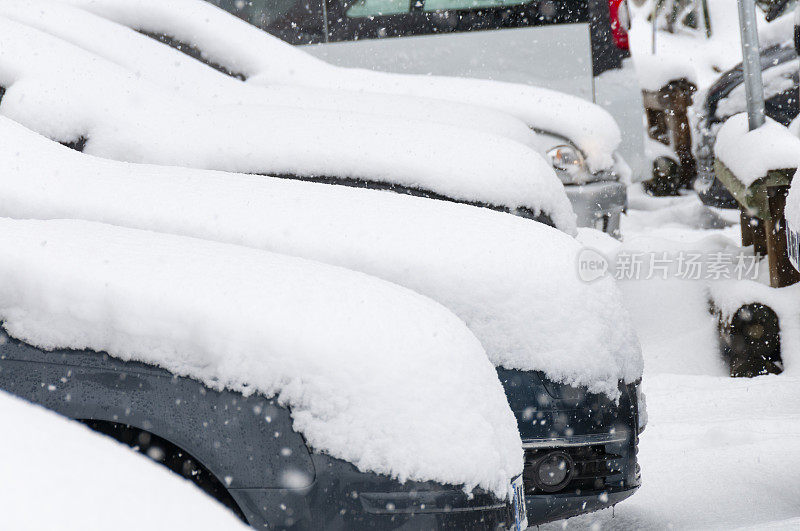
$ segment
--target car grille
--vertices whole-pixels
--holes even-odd
[[[627,459],[622,454],[610,452],[610,446],[619,449],[619,445],[594,445],[574,447],[545,449],[529,449],[525,451],[525,465],[523,473],[523,482],[526,495],[573,493],[577,494],[617,487],[624,486],[624,472]],[[542,456],[556,449],[567,453],[572,459],[574,463],[571,480],[558,492],[543,492],[536,487],[534,481],[535,467],[534,463]]]

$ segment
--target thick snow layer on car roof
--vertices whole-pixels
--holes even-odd
[[[5,118],[0,119],[0,215],[21,218],[79,218],[132,227],[173,233],[242,245],[318,260],[371,274],[415,290],[442,303],[464,320],[478,337],[495,365],[526,370],[541,370],[554,380],[576,384],[617,397],[619,380],[633,381],[641,376],[642,362],[638,344],[611,278],[586,284],[577,278],[579,243],[551,227],[529,220],[474,207],[374,191],[255,176],[120,163],[87,156],[54,143]]]
[[[4,217],[0,221],[0,317],[10,335],[43,348],[67,348],[106,351],[115,357],[157,365],[214,387],[275,396],[291,410],[294,426],[314,449],[354,463],[360,470],[381,473],[404,480],[431,480],[470,488],[478,486],[506,497],[510,478],[522,472],[521,440],[499,380],[482,347],[464,323],[440,305],[409,290],[363,274],[299,258],[196,239],[118,227],[79,220],[12,220]]]
[[[220,104],[263,104],[375,114],[389,118],[401,118],[441,123],[503,136],[532,147],[537,147],[536,134],[522,121],[510,115],[488,108],[437,99],[319,89],[306,87],[270,86],[249,84],[209,67],[189,56],[125,26],[73,6],[47,0],[4,0],[0,5],[0,14],[49,33],[107,59],[133,72],[139,77],[175,91],[178,95]]]
[[[729,168],[740,181],[748,187],[757,180],[766,177],[769,170],[800,168],[800,140],[785,127],[767,117],[764,125],[753,131],[749,131],[747,113],[740,113],[729,118],[719,130],[714,147],[716,157]]]
[[[273,106],[205,105],[173,95],[106,60],[31,27],[0,16],[0,84],[6,88],[0,112],[57,141],[68,142],[86,141],[84,152],[118,160],[256,173],[363,180],[408,188],[463,201],[491,205],[513,211],[521,208],[548,215],[564,232],[575,234],[575,216],[564,190],[552,168],[540,155],[524,145],[498,136],[441,124],[397,119],[390,121],[375,115]]]
[[[571,140],[585,153],[590,168],[594,171],[610,168],[614,163],[612,154],[622,140],[619,128],[610,114],[599,106],[579,98],[538,87],[487,80],[402,74],[334,67],[202,0],[173,0],[166,2],[159,0],[59,0],[76,5],[136,29],[170,36],[201,50],[205,57],[235,72],[243,74],[253,84],[280,84],[436,98],[493,108],[514,115],[532,127],[561,135]]]
[[[0,528],[11,530],[58,529],[62,531],[79,531],[107,529],[134,531],[145,529],[241,530],[248,529],[229,510],[209,497],[191,483],[107,437],[93,432],[86,427],[0,391],[0,452],[4,456],[2,466]]]

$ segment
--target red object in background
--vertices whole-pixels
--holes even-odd
[[[608,0],[609,6],[612,33],[614,41],[617,47],[623,50],[629,50],[628,37],[628,30],[630,23],[630,16],[627,3],[627,0]]]

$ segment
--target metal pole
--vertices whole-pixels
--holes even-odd
[[[743,60],[743,70],[746,95],[749,129],[754,130],[765,123],[764,111],[764,101],[763,84],[760,65],[760,58],[754,0],[738,0],[740,30]]]
[[[652,0],[653,4],[652,14],[651,18],[652,32],[652,38],[651,51],[652,55],[656,55],[656,42],[657,24],[658,0]]]

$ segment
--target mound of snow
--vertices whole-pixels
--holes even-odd
[[[522,208],[549,215],[556,225],[572,235],[575,231],[575,216],[562,185],[548,163],[532,149],[506,138],[447,125],[397,120],[389,122],[380,116],[275,106],[204,105],[178,98],[110,62],[31,27],[0,17],[0,85],[6,87],[0,112],[54,140],[68,143],[86,139],[84,152],[118,160],[245,172],[309,177],[330,176],[390,184],[439,194],[461,201],[492,205],[513,211]]]
[[[785,127],[767,117],[764,126],[749,132],[747,113],[740,113],[726,120],[719,130],[714,148],[716,157],[729,168],[740,181],[747,186],[764,177],[772,170],[800,168],[800,140]]]
[[[402,74],[334,67],[202,0],[173,0],[169,2],[158,0],[58,0],[78,6],[135,29],[169,36],[191,45],[200,50],[206,58],[246,77],[249,83],[263,85],[285,85],[314,87],[330,90],[345,90],[443,99],[472,105],[488,107],[516,116],[532,128],[549,131],[568,138],[584,151],[590,168],[594,171],[610,168],[614,162],[612,154],[622,140],[619,128],[610,114],[599,106],[580,98],[537,87],[487,80]]]
[[[0,318],[10,335],[43,348],[90,349],[163,367],[176,374],[195,378],[210,386],[272,396],[291,409],[295,429],[303,434],[311,447],[355,464],[360,470],[381,473],[404,480],[430,480],[472,488],[478,485],[505,498],[510,478],[522,472],[521,440],[499,380],[479,343],[460,320],[435,302],[398,286],[362,274],[306,260],[235,246],[75,220],[21,221],[4,218],[0,220]]]
[[[0,497],[3,501],[0,513],[0,528],[11,530],[39,530],[56,528],[63,531],[83,531],[91,529],[113,529],[123,531],[138,531],[144,529],[186,529],[199,530],[248,529],[230,511],[209,497],[189,482],[107,437],[94,433],[86,427],[0,391],[0,452],[4,457],[0,466]]]
[[[0,120],[0,215],[21,218],[79,218],[135,228],[161,231],[258,248],[312,259],[367,273],[413,289],[442,303],[464,320],[482,343],[495,365],[526,370],[542,370],[553,380],[583,385],[616,398],[620,378],[630,383],[641,376],[642,364],[638,344],[611,278],[589,284],[578,280],[577,265],[580,246],[574,239],[550,227],[529,220],[464,205],[366,190],[271,178],[175,168],[125,164],[82,155],[50,141],[5,118]]]
[[[217,104],[266,104],[344,112],[364,113],[382,116],[387,121],[394,119],[409,119],[445,124],[502,136],[536,148],[536,134],[519,119],[492,109],[436,99],[353,92],[302,87],[250,85],[207,66],[191,57],[127,27],[73,6],[48,0],[4,0],[0,5],[0,14],[58,37],[132,71],[136,76],[172,90],[179,96]]]
[[[760,303],[770,307],[777,315],[779,320],[781,344],[780,352],[785,369],[784,373],[788,376],[794,376],[800,373],[800,359],[795,360],[800,353],[800,285],[794,285],[782,288],[774,288],[757,281],[745,280],[714,283],[709,286],[710,298],[719,312],[723,321],[730,322],[739,308],[747,304]]]

